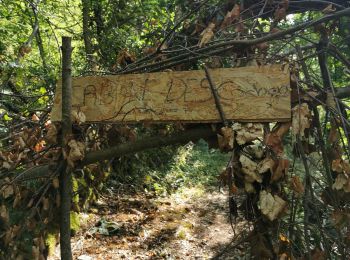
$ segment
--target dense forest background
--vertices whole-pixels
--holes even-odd
[[[0,106],[0,259],[45,259],[54,249],[60,228],[62,189],[61,175],[66,167],[60,162],[67,161],[72,173],[72,205],[69,212],[73,236],[79,229],[80,214],[90,209],[108,192],[115,194],[136,194],[140,192],[160,197],[169,195],[186,187],[201,187],[202,192],[209,192],[218,182],[227,187],[228,200],[227,205],[231,222],[238,217],[245,225],[230,243],[230,251],[243,244],[246,257],[256,259],[348,259],[350,242],[350,187],[348,99],[350,95],[350,9],[348,1],[263,0],[259,1],[209,0],[198,1],[176,0],[102,0],[66,0],[60,1],[0,0],[0,69],[1,75]],[[282,69],[290,71],[292,120],[286,123],[251,123],[223,122],[210,125],[175,122],[171,124],[86,124],[83,115],[73,115],[73,127],[69,142],[62,142],[60,123],[51,123],[50,116],[56,84],[62,73],[62,36],[72,37],[72,76],[101,75],[221,68],[280,64]],[[100,150],[108,151],[101,158]]]

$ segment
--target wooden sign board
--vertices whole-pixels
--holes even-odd
[[[188,122],[217,122],[221,121],[209,84],[204,71],[176,71],[172,72],[165,72],[138,74],[81,77],[73,78],[73,90],[72,105],[74,110],[81,111],[85,114],[87,122],[121,122],[132,123],[145,121],[150,122],[171,122],[175,121]],[[280,65],[269,65],[271,66],[213,69],[209,71],[217,91],[226,119],[247,122],[265,122],[288,121],[291,117],[289,71],[282,71]],[[61,83],[58,83],[52,113],[52,121],[61,121]]]

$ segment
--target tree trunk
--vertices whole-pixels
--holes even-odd
[[[90,22],[90,2],[89,0],[82,0],[82,8],[83,28],[83,37],[85,48],[86,56],[89,69],[90,70],[93,66],[93,46],[91,41],[91,37]]]
[[[62,138],[61,143],[62,149],[66,149],[67,145],[67,140],[70,135],[72,130],[71,115],[72,80],[71,75],[71,56],[72,50],[70,37],[62,37]],[[66,260],[71,260],[72,256],[71,245],[70,241],[71,237],[70,224],[70,213],[71,205],[72,187],[71,172],[66,162],[63,162],[64,166],[60,174],[60,189],[61,203],[60,214],[61,212],[60,221],[60,239],[61,259]]]

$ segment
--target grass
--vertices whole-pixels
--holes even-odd
[[[164,195],[175,191],[192,187],[195,187],[203,189],[210,189],[217,185],[218,182],[217,177],[226,165],[229,158],[229,154],[225,154],[215,149],[210,149],[205,141],[201,140],[197,143],[190,143],[184,146],[179,147],[168,167],[165,171],[155,170],[148,172],[145,176],[146,189],[155,191],[159,195]]]

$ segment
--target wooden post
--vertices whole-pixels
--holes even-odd
[[[71,68],[71,56],[72,50],[70,37],[62,37],[62,136],[61,145],[62,149],[66,149],[68,139],[71,134],[72,129],[71,116],[72,85]],[[60,219],[60,239],[61,259],[66,260],[71,260],[72,256],[71,245],[70,241],[71,237],[70,216],[72,193],[72,189],[71,170],[67,167],[67,163],[63,162],[64,166],[60,174],[60,194],[61,198]]]

